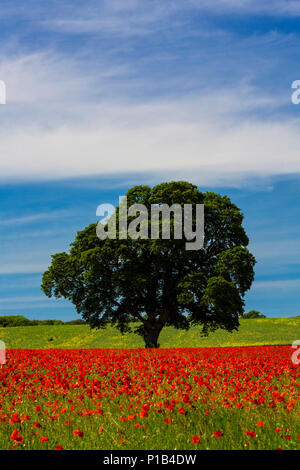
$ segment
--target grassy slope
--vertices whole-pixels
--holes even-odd
[[[40,326],[28,327],[0,328],[0,340],[6,342],[6,348],[129,348],[143,347],[143,341],[139,336],[132,334],[121,335],[114,327],[106,330],[92,330],[86,325],[60,325],[58,326]],[[220,346],[270,345],[281,344],[290,344],[294,341],[300,339],[300,316],[291,318],[275,318],[251,320],[241,320],[240,330],[231,334],[221,330],[211,334],[206,339],[200,336],[201,328],[195,327],[188,331],[176,330],[172,328],[165,328],[160,337],[160,347],[197,347]]]

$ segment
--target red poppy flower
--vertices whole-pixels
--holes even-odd
[[[12,416],[11,420],[10,418],[10,423],[20,423],[21,421],[19,415],[16,413],[15,412]]]
[[[257,427],[261,427],[264,426],[264,422],[262,421],[258,421],[256,424]]]
[[[24,439],[24,437],[20,435],[19,436],[19,432],[16,428],[12,433],[10,437],[10,439],[14,441],[19,443],[23,441]]]
[[[172,423],[173,421],[173,419],[169,417],[168,417],[164,419],[164,423]]]

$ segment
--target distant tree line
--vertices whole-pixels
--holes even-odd
[[[87,324],[83,319],[78,319],[66,322],[59,320],[51,320],[53,319],[45,320],[30,320],[24,316],[20,315],[9,315],[7,316],[0,316],[0,327],[11,327],[28,326],[51,325],[76,325]]]
[[[65,322],[61,320],[55,320],[51,319],[45,320],[31,320],[21,315],[9,315],[5,316],[0,316],[0,327],[11,327],[28,326],[51,325],[84,325],[88,323],[82,319],[78,319]],[[266,318],[267,317],[255,310],[251,310],[243,315],[239,318],[246,319]]]
[[[240,317],[243,319],[261,319],[266,318],[266,316],[255,310],[250,310],[250,311],[245,313]]]

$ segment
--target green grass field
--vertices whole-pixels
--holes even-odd
[[[171,327],[163,330],[159,339],[160,346],[164,348],[175,347],[202,347],[272,345],[287,345],[300,338],[300,316],[289,318],[277,318],[242,320],[239,331],[231,333],[221,330],[212,333],[207,337],[201,337],[201,327],[194,327],[188,331],[176,330]],[[86,325],[59,325],[57,326],[43,326],[0,328],[0,340],[4,341],[7,348],[27,348],[31,349],[40,348],[134,348],[143,347],[143,339],[134,334],[121,335],[117,329],[110,327],[105,330],[92,330]]]

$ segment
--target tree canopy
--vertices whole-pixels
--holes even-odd
[[[48,297],[66,298],[74,304],[79,314],[93,327],[103,328],[109,324],[115,324],[121,332],[133,330],[144,337],[146,347],[157,347],[159,334],[164,326],[172,326],[179,329],[187,329],[193,325],[200,324],[205,335],[219,327],[231,331],[238,329],[239,317],[243,314],[244,294],[251,286],[254,276],[255,259],[247,248],[249,240],[242,225],[243,215],[238,207],[226,196],[222,196],[213,192],[202,192],[193,184],[181,180],[157,185],[152,188],[145,185],[135,186],[127,192],[128,205],[137,204],[144,204],[150,211],[151,205],[178,204],[183,208],[185,204],[204,204],[205,216],[205,235],[203,248],[198,250],[186,250],[186,239],[150,239],[120,239],[117,225],[117,238],[101,240],[96,235],[96,224],[90,225],[78,233],[68,252],[59,253],[52,256],[52,264],[43,276],[42,289]],[[118,222],[119,206],[115,215]],[[171,236],[174,231],[174,219],[172,224]]]

